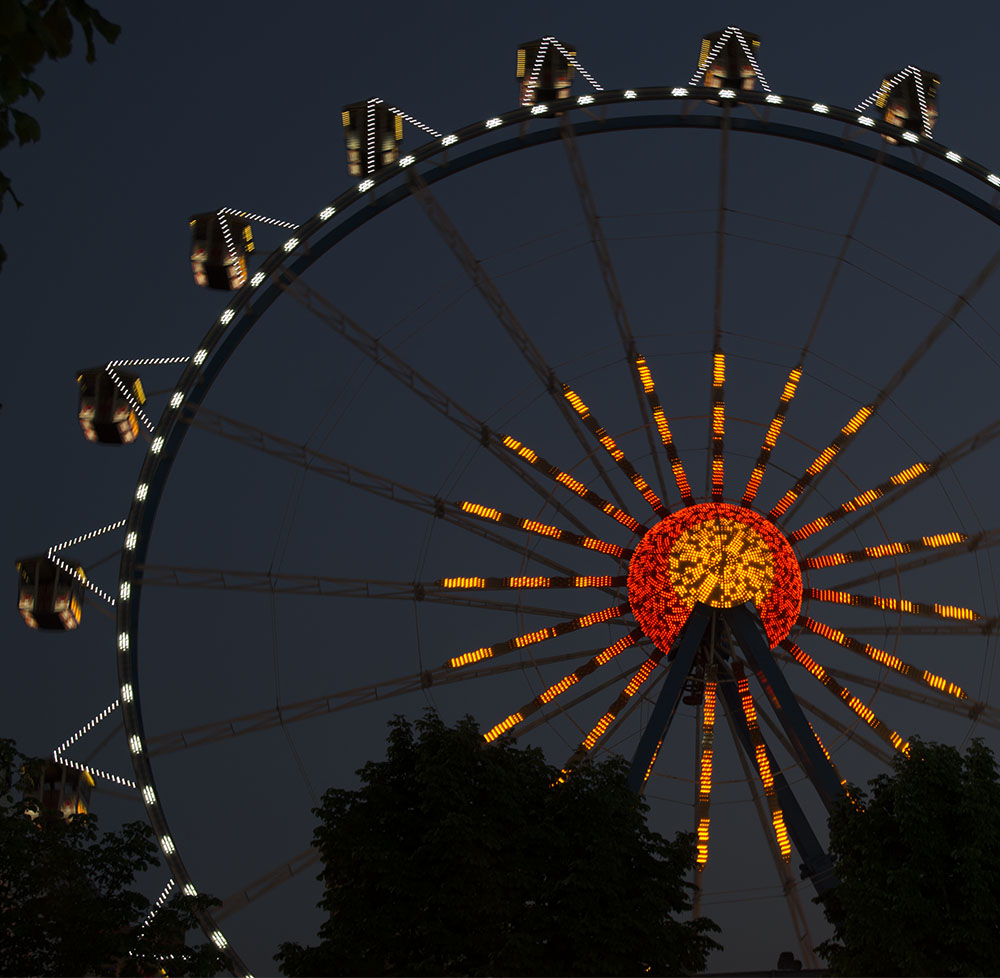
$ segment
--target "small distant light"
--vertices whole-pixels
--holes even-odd
[[[864,115],[858,116],[857,122],[862,125],[869,127],[875,126],[875,120],[870,117]]]
[[[688,89],[684,87],[675,87],[671,89],[671,95],[675,97],[683,97],[688,95]]]
[[[119,650],[123,652],[128,650],[130,646],[128,633],[119,633],[117,642]]]
[[[235,311],[231,309],[226,309],[220,317],[220,321],[224,326],[231,322],[235,315]]]
[[[594,103],[594,97],[591,95],[580,95],[577,100],[578,105],[588,105]]]
[[[498,117],[493,117],[485,122],[485,127],[488,129],[496,128],[502,124],[502,120]]]
[[[537,104],[532,107],[531,112],[532,115],[537,115],[545,113],[547,110],[547,106],[543,104]]]
[[[126,683],[122,685],[120,692],[123,702],[130,703],[133,701],[133,690],[131,684]]]
[[[903,134],[903,139],[908,142],[912,143],[916,143],[919,141],[919,137],[916,133],[909,131],[905,131]]]
[[[193,884],[189,883],[184,885],[183,890],[184,895],[191,896],[197,896],[197,891]]]
[[[287,253],[291,252],[297,247],[299,243],[299,238],[293,237],[286,241],[283,245],[283,250]]]
[[[411,155],[407,155],[399,160],[399,167],[406,167],[412,165],[415,161],[415,157]]]
[[[144,483],[137,486],[135,497],[137,501],[144,501],[148,494],[148,484]]]
[[[132,735],[129,739],[129,745],[131,753],[138,755],[142,752],[142,745],[141,740],[138,735]]]
[[[813,111],[822,114],[826,114],[829,112],[829,108],[827,105],[820,103],[814,103],[811,107]]]
[[[134,550],[137,542],[137,532],[130,532],[126,537],[125,543],[126,549],[130,550]]]
[[[157,436],[153,441],[151,445],[151,451],[155,454],[159,454],[162,450],[164,444],[164,440],[162,436]]]
[[[637,96],[634,90],[629,89],[624,92],[624,98],[629,99],[635,99]]]
[[[454,144],[458,141],[458,137],[454,134],[450,134],[445,136],[441,140],[441,144],[444,146],[450,146]]]
[[[193,357],[193,362],[197,365],[202,365],[207,357],[207,349],[199,349]]]
[[[170,407],[175,409],[180,407],[180,406],[183,401],[183,393],[178,391],[173,394],[170,400]]]
[[[958,154],[953,151],[948,151],[945,158],[954,163],[961,163],[963,158]]]
[[[366,179],[358,184],[358,191],[362,193],[366,192],[374,187],[374,181],[370,179]]]
[[[782,104],[783,100],[780,95],[772,94],[768,94],[765,99],[766,102],[770,104]]]
[[[987,175],[987,181],[996,186],[1000,187],[1000,176],[991,173]]]
[[[266,276],[264,272],[257,272],[251,279],[250,283],[252,287],[256,288],[265,280]]]
[[[731,99],[736,97],[735,91],[728,89],[722,89],[719,93],[720,98],[724,98]]]
[[[129,599],[130,595],[130,583],[127,581],[125,581],[120,584],[120,598],[124,601]]]
[[[321,220],[325,221],[334,215],[336,211],[334,207],[326,207],[320,212],[319,217]]]
[[[224,949],[228,944],[228,943],[222,932],[217,930],[212,932],[211,939],[219,949]]]
[[[154,791],[150,786],[147,786],[142,789],[142,795],[144,800],[147,805],[152,805],[156,803],[156,799]]]
[[[175,852],[176,848],[170,836],[164,835],[159,840],[162,849],[165,854],[171,854]]]

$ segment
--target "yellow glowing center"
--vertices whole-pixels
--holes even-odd
[[[751,602],[758,605],[771,593],[774,577],[773,557],[769,548],[759,533],[752,527],[740,522],[723,518],[705,520],[683,531],[670,550],[669,565],[672,584],[679,598],[691,608],[698,602],[715,607],[724,608]]]

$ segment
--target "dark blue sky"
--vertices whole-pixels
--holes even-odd
[[[300,223],[349,187],[339,120],[342,104],[377,95],[444,133],[516,106],[515,45],[546,33],[575,44],[580,60],[605,88],[687,83],[704,33],[734,22],[762,36],[759,61],[773,90],[850,108],[876,88],[885,73],[913,63],[942,77],[936,138],[965,157],[1000,167],[991,47],[977,48],[999,25],[973,6],[839,5],[833,17],[799,4],[670,6],[526,5],[352,8],[308,3],[143,7],[107,0],[100,9],[124,28],[116,46],[40,69],[42,142],[3,159],[24,208],[5,207],[0,232],[10,256],[1,277],[6,345],[0,436],[7,461],[2,551],[12,560],[126,516],[144,450],[86,444],[75,421],[76,371],[117,358],[190,356],[228,298],[194,286],[188,267],[188,215],[228,205]],[[150,736],[411,674],[460,653],[550,623],[547,618],[410,603],[146,588],[142,616],[142,709]],[[150,564],[428,582],[440,576],[545,573],[538,564],[414,513],[195,429],[185,442],[166,489],[150,548]],[[739,498],[782,385],[819,305],[845,233],[871,175],[871,164],[787,141],[737,134],[730,145],[723,325],[728,364],[727,497]],[[559,664],[418,694],[154,759],[157,785],[173,836],[198,887],[225,898],[308,846],[314,797],[381,752],[385,719],[435,703],[449,719],[470,711],[487,728],[575,666]],[[761,496],[770,506],[858,407],[870,400],[998,247],[996,225],[917,183],[880,171],[822,320],[803,381]],[[720,152],[717,133],[663,131],[579,140],[636,336],[651,365],[697,494],[704,488]],[[224,370],[205,407],[449,499],[469,499],[556,524],[561,520],[465,438],[287,297],[274,304]],[[496,161],[442,183],[435,193],[560,376],[574,386],[648,476],[651,465],[608,304],[562,148],[556,143]],[[311,268],[306,280],[480,417],[593,484],[593,472],[533,377],[416,205],[408,200],[350,237]],[[911,375],[802,512],[816,516],[919,459],[929,459],[996,420],[998,285],[991,281]],[[15,611],[12,597],[0,624],[6,663],[2,729],[28,751],[46,754],[118,696],[113,627],[90,603],[75,635],[30,634]],[[728,733],[720,728],[712,846],[702,909],[725,926],[713,969],[772,967],[780,950],[796,947],[778,880]],[[841,550],[946,531],[997,527],[996,446],[986,447],[835,545]],[[317,886],[308,870],[222,927],[258,975],[269,973],[276,942],[315,934]],[[881,583],[881,594],[999,612],[989,554],[980,552]],[[890,634],[866,638],[990,701],[993,640]],[[693,710],[676,720],[648,791],[657,828],[692,829]],[[880,692],[871,705],[893,729],[959,743],[972,732],[968,721]],[[560,764],[619,689],[619,682],[528,737]],[[861,783],[879,769],[876,760],[818,717],[813,721],[846,777]],[[116,535],[72,550],[107,591],[116,588]],[[808,636],[800,643],[823,664],[878,679],[880,671],[857,656]],[[625,632],[605,625],[541,649],[539,656],[602,647]],[[850,728],[852,715],[814,682],[785,667],[803,696]],[[141,371],[155,421],[180,370],[170,366]],[[539,549],[584,573],[616,573],[611,560],[553,545]],[[527,604],[591,610],[612,601],[590,594],[524,598]],[[815,603],[807,613],[845,629],[884,621]],[[143,814],[141,805],[99,793],[94,804],[109,823]],[[121,733],[92,762],[131,777]],[[821,832],[820,805],[799,772],[788,774]],[[81,762],[118,714],[67,754]],[[827,933],[804,885],[800,889],[817,941]],[[581,511],[598,534],[625,545],[628,536]],[[261,253],[280,247],[285,233],[258,228]],[[625,482],[618,489],[638,516],[644,504]],[[630,755],[638,725],[610,745]],[[409,127],[404,148],[425,142]]]

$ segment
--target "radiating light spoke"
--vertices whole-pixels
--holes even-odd
[[[983,617],[970,609],[955,606],[917,602],[871,595],[861,595],[832,590],[808,588],[804,590],[803,598],[829,603],[860,607],[867,607],[909,614],[967,621],[980,621]]]
[[[683,503],[687,506],[694,503],[689,484],[675,445],[670,428],[657,394],[646,359],[638,355],[635,360],[635,365],[664,447]]]
[[[834,643],[866,656],[874,661],[915,681],[960,699],[968,698],[966,693],[958,686],[933,673],[913,666],[885,651],[857,640],[823,623],[818,622],[806,616],[799,616],[798,625]]]
[[[627,576],[581,576],[565,577],[521,576],[519,577],[461,577],[443,578],[433,582],[438,586],[449,589],[480,590],[500,590],[546,588],[556,589],[565,588],[590,588],[623,587],[627,585]]]
[[[929,549],[952,546],[970,540],[967,534],[956,532],[950,532],[913,539],[908,541],[894,542],[842,553],[821,554],[800,561],[800,566],[807,569],[816,569],[842,565],[870,559],[879,559]]]
[[[742,506],[751,506],[764,476],[769,459],[779,437],[789,405],[795,394],[797,386],[803,372],[801,362],[791,370],[771,422],[765,435],[758,458],[743,495]]]
[[[711,493],[713,502],[721,502],[723,498],[724,480],[724,450],[725,404],[724,392],[725,378],[725,358],[723,352],[717,348],[713,354],[712,407],[712,449],[711,472]]]
[[[702,718],[700,767],[699,774],[699,790],[696,808],[697,830],[697,869],[702,870],[707,862],[708,856],[709,828],[710,819],[709,815],[714,751],[714,731],[717,686],[716,671],[714,662],[709,670],[705,685]]]
[[[562,388],[564,396],[587,428],[601,444],[657,515],[663,518],[669,515],[669,511],[657,495],[638,472],[606,430],[591,413],[589,409],[576,392],[564,384]]]

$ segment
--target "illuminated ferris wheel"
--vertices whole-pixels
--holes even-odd
[[[127,518],[19,562],[21,614],[36,627],[75,629],[92,594],[113,605],[121,708],[135,779],[117,779],[140,791],[176,886],[230,892],[188,866],[186,837],[167,816],[190,772],[157,756],[224,749],[320,716],[386,715],[429,703],[478,716],[486,740],[533,735],[568,777],[586,757],[610,751],[630,759],[632,787],[670,812],[684,805],[697,838],[699,877],[710,872],[734,784],[751,796],[807,961],[812,952],[799,881],[822,893],[835,883],[817,821],[856,776],[838,763],[838,749],[884,759],[908,748],[898,707],[1000,728],[988,691],[998,613],[987,497],[965,491],[987,469],[1000,423],[970,408],[997,366],[995,332],[963,321],[990,285],[1000,252],[931,299],[909,284],[910,266],[886,286],[887,257],[863,242],[877,178],[913,199],[939,198],[992,232],[999,176],[934,140],[938,79],[912,66],[892,74],[853,110],[772,92],[757,61],[758,37],[734,27],[704,37],[695,73],[685,86],[604,90],[562,41],[544,37],[518,49],[519,107],[443,135],[376,98],[343,109],[349,173],[362,179],[299,226],[228,208],[191,218],[195,281],[234,294],[190,357],[115,362],[80,374],[80,422],[88,439],[127,444],[146,434],[147,449]],[[209,654],[195,639],[178,643],[172,627],[226,590],[238,603],[224,611],[248,645],[266,626],[244,600],[264,594],[265,619],[303,642],[331,636],[350,653],[308,669],[294,652],[280,693],[275,636],[274,706],[266,683],[255,705],[220,687],[204,695],[216,712],[178,729],[176,698],[200,692],[164,665]],[[740,139],[838,160],[858,180],[818,273],[809,222],[752,213],[732,202],[748,179],[732,158]],[[263,382],[228,383],[267,324],[285,315],[320,324],[337,338],[337,352],[289,368],[297,402],[281,428],[279,403],[254,411]],[[152,532],[181,443],[194,431],[201,440],[197,499],[214,498],[210,520],[188,501],[160,518],[244,555],[239,566],[174,556],[180,528],[164,547]],[[447,270],[412,303],[380,269],[366,282],[337,265],[357,242],[359,268],[372,255],[406,261],[397,213],[428,223]],[[234,478],[245,487],[269,482],[243,468],[259,457],[297,473],[291,495],[266,504],[281,516],[269,565],[250,545],[245,512],[222,502]],[[308,849],[242,885],[203,926],[242,974],[249,970],[220,923],[316,861]],[[927,322],[872,326],[838,298],[859,268],[895,301],[936,310]],[[547,216],[514,220],[512,187],[527,195],[558,151],[569,163],[553,183],[578,201],[569,236]],[[692,207],[650,208],[644,153],[704,178],[715,199],[705,208],[681,177]],[[66,552],[100,533],[123,530],[118,584],[103,591]],[[730,312],[729,301],[774,262],[771,246],[805,255],[801,290],[787,273]],[[154,425],[135,368],[185,364]],[[254,221],[290,229],[293,234],[250,271]],[[474,246],[454,215],[472,199],[498,244]],[[791,214],[806,210],[799,198],[800,156],[773,190],[792,196]],[[431,141],[401,156],[404,124],[427,132]],[[498,170],[509,201],[473,187]],[[281,356],[284,318],[256,355]],[[298,611],[306,594],[330,599],[319,613]],[[398,315],[412,327],[397,345],[387,326]],[[181,593],[196,594],[191,612],[167,605]],[[181,465],[175,492],[194,494]],[[81,731],[55,752],[65,763]],[[859,247],[879,256],[868,265],[853,257]],[[586,167],[582,143],[596,144]]]

